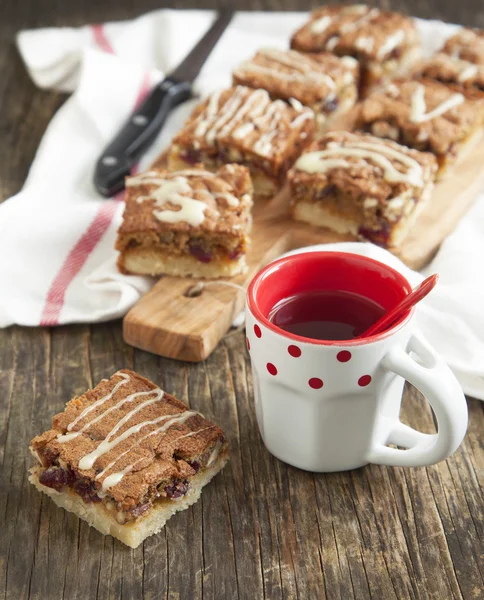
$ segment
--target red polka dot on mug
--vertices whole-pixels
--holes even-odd
[[[255,326],[254,324],[254,332],[257,338],[261,338],[262,334],[260,327],[256,324]]]
[[[277,369],[274,364],[270,363],[267,363],[266,367],[268,372],[272,375],[274,376],[277,375]]]
[[[310,387],[314,389],[318,389],[322,388],[324,384],[322,380],[319,378],[316,377],[309,379],[308,383]]]
[[[296,358],[301,356],[302,352],[300,348],[298,346],[294,345],[289,345],[288,348],[288,352],[291,356]]]
[[[370,375],[364,375],[360,377],[358,381],[358,385],[361,387],[364,387],[370,384],[372,379]]]
[[[348,362],[351,358],[352,357],[351,352],[347,351],[348,350],[344,350],[337,353],[337,360],[340,362]]]
[[[246,340],[247,350],[250,351],[250,342],[248,338],[246,338]]]

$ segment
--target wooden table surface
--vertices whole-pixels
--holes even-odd
[[[452,458],[434,467],[410,469],[369,466],[349,473],[315,475],[292,468],[273,458],[262,445],[255,421],[250,370],[242,333],[229,335],[204,364],[185,364],[137,351],[123,343],[120,322],[90,326],[69,326],[50,329],[12,327],[0,332],[0,459],[3,465],[0,489],[0,597],[10,600],[31,599],[236,599],[361,599],[484,599],[484,512],[482,492],[484,481],[484,404],[469,398],[470,425],[464,443]],[[161,533],[134,550],[101,535],[39,494],[27,481],[27,470],[32,462],[27,449],[31,437],[49,427],[51,417],[71,397],[122,367],[134,368],[221,424],[230,440],[232,461],[207,488],[196,505],[173,518]],[[16,30],[26,27],[72,25],[131,17],[164,4],[154,0],[91,0],[68,2],[61,0],[3,0],[0,9],[0,199],[6,199],[21,188],[47,123],[66,98],[61,94],[37,90],[30,81],[12,43]],[[386,8],[400,9],[417,16],[484,26],[484,4],[479,0],[403,0],[380,3]],[[410,424],[429,432],[434,431],[431,412],[418,393],[406,390],[403,415]],[[310,2],[293,0],[243,0],[237,8],[279,10],[310,8]],[[197,7],[215,7],[215,2],[197,2]],[[195,3],[177,2],[177,7],[195,7]]]

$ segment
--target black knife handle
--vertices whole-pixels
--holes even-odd
[[[155,87],[154,89],[139,107],[130,117],[118,134],[105,149],[96,164],[94,176],[94,184],[99,193],[106,197],[110,197],[124,188],[124,178],[130,174],[130,170],[145,150],[154,140],[172,109],[177,105],[189,99],[192,95],[192,88],[189,82],[179,82],[173,79],[167,78]]]

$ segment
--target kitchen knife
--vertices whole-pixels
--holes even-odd
[[[178,67],[156,86],[135,112],[131,116],[116,136],[105,149],[95,165],[94,184],[99,193],[107,198],[124,189],[124,179],[141,156],[152,143],[161,129],[171,110],[176,106],[192,97],[192,83],[199,73],[205,61],[232,18],[234,12],[230,9],[223,9],[208,31],[194,47]]]

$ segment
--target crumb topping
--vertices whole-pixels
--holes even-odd
[[[350,57],[337,57],[330,53],[306,54],[292,50],[262,49],[251,59],[246,61],[233,71],[234,83],[257,88],[265,88],[271,96],[286,99],[294,98],[303,104],[309,106],[329,97],[335,97],[338,90],[349,85],[356,83],[358,71],[358,63]]]
[[[402,49],[407,46],[417,44],[417,35],[415,25],[412,19],[398,13],[381,11],[364,5],[357,4],[348,6],[336,5],[329,5],[316,10],[312,14],[310,20],[292,36],[291,48],[305,52],[317,52],[325,50],[341,55],[346,54],[370,61],[382,61],[392,58],[399,58]]]
[[[168,231],[189,232],[193,230],[222,233],[238,232],[248,224],[252,202],[252,185],[248,169],[244,166],[228,164],[220,168],[216,174],[207,171],[202,168],[196,168],[173,172],[160,169],[154,169],[126,179],[126,206],[122,224],[118,233],[123,234],[132,232],[149,231],[157,232]]]
[[[409,149],[393,142],[362,133],[341,132],[329,132],[321,139],[313,143],[294,165],[289,174],[289,180],[292,185],[317,183],[318,188],[340,190],[353,199],[370,199],[376,204],[384,205],[394,199],[410,192],[414,195],[419,195],[424,187],[434,179],[437,168],[435,157],[431,154]]]
[[[448,152],[454,144],[466,138],[482,120],[483,102],[476,99],[469,99],[451,89],[442,83],[426,79],[395,81],[381,90],[374,92],[362,103],[359,118],[359,127],[366,129],[379,137],[387,137],[418,149],[431,151],[441,155]]]
[[[460,28],[455,35],[448,39],[443,48],[442,52],[469,62],[480,65],[484,65],[484,30],[468,28]]]
[[[282,160],[291,150],[290,144],[300,137],[311,135],[314,129],[314,113],[310,108],[302,107],[298,110],[289,104],[281,100],[272,101],[267,91],[262,89],[255,90],[244,86],[237,86],[226,90],[222,90],[214,93],[196,108],[183,129],[173,140],[174,145],[187,146],[199,151],[221,147],[235,147],[258,157],[263,160]]]
[[[445,83],[449,83],[464,87],[476,87],[480,89],[484,89],[484,64],[480,65],[469,61],[461,59],[453,55],[447,54],[441,52],[436,54],[420,66],[419,72],[423,77],[439,81]]]

